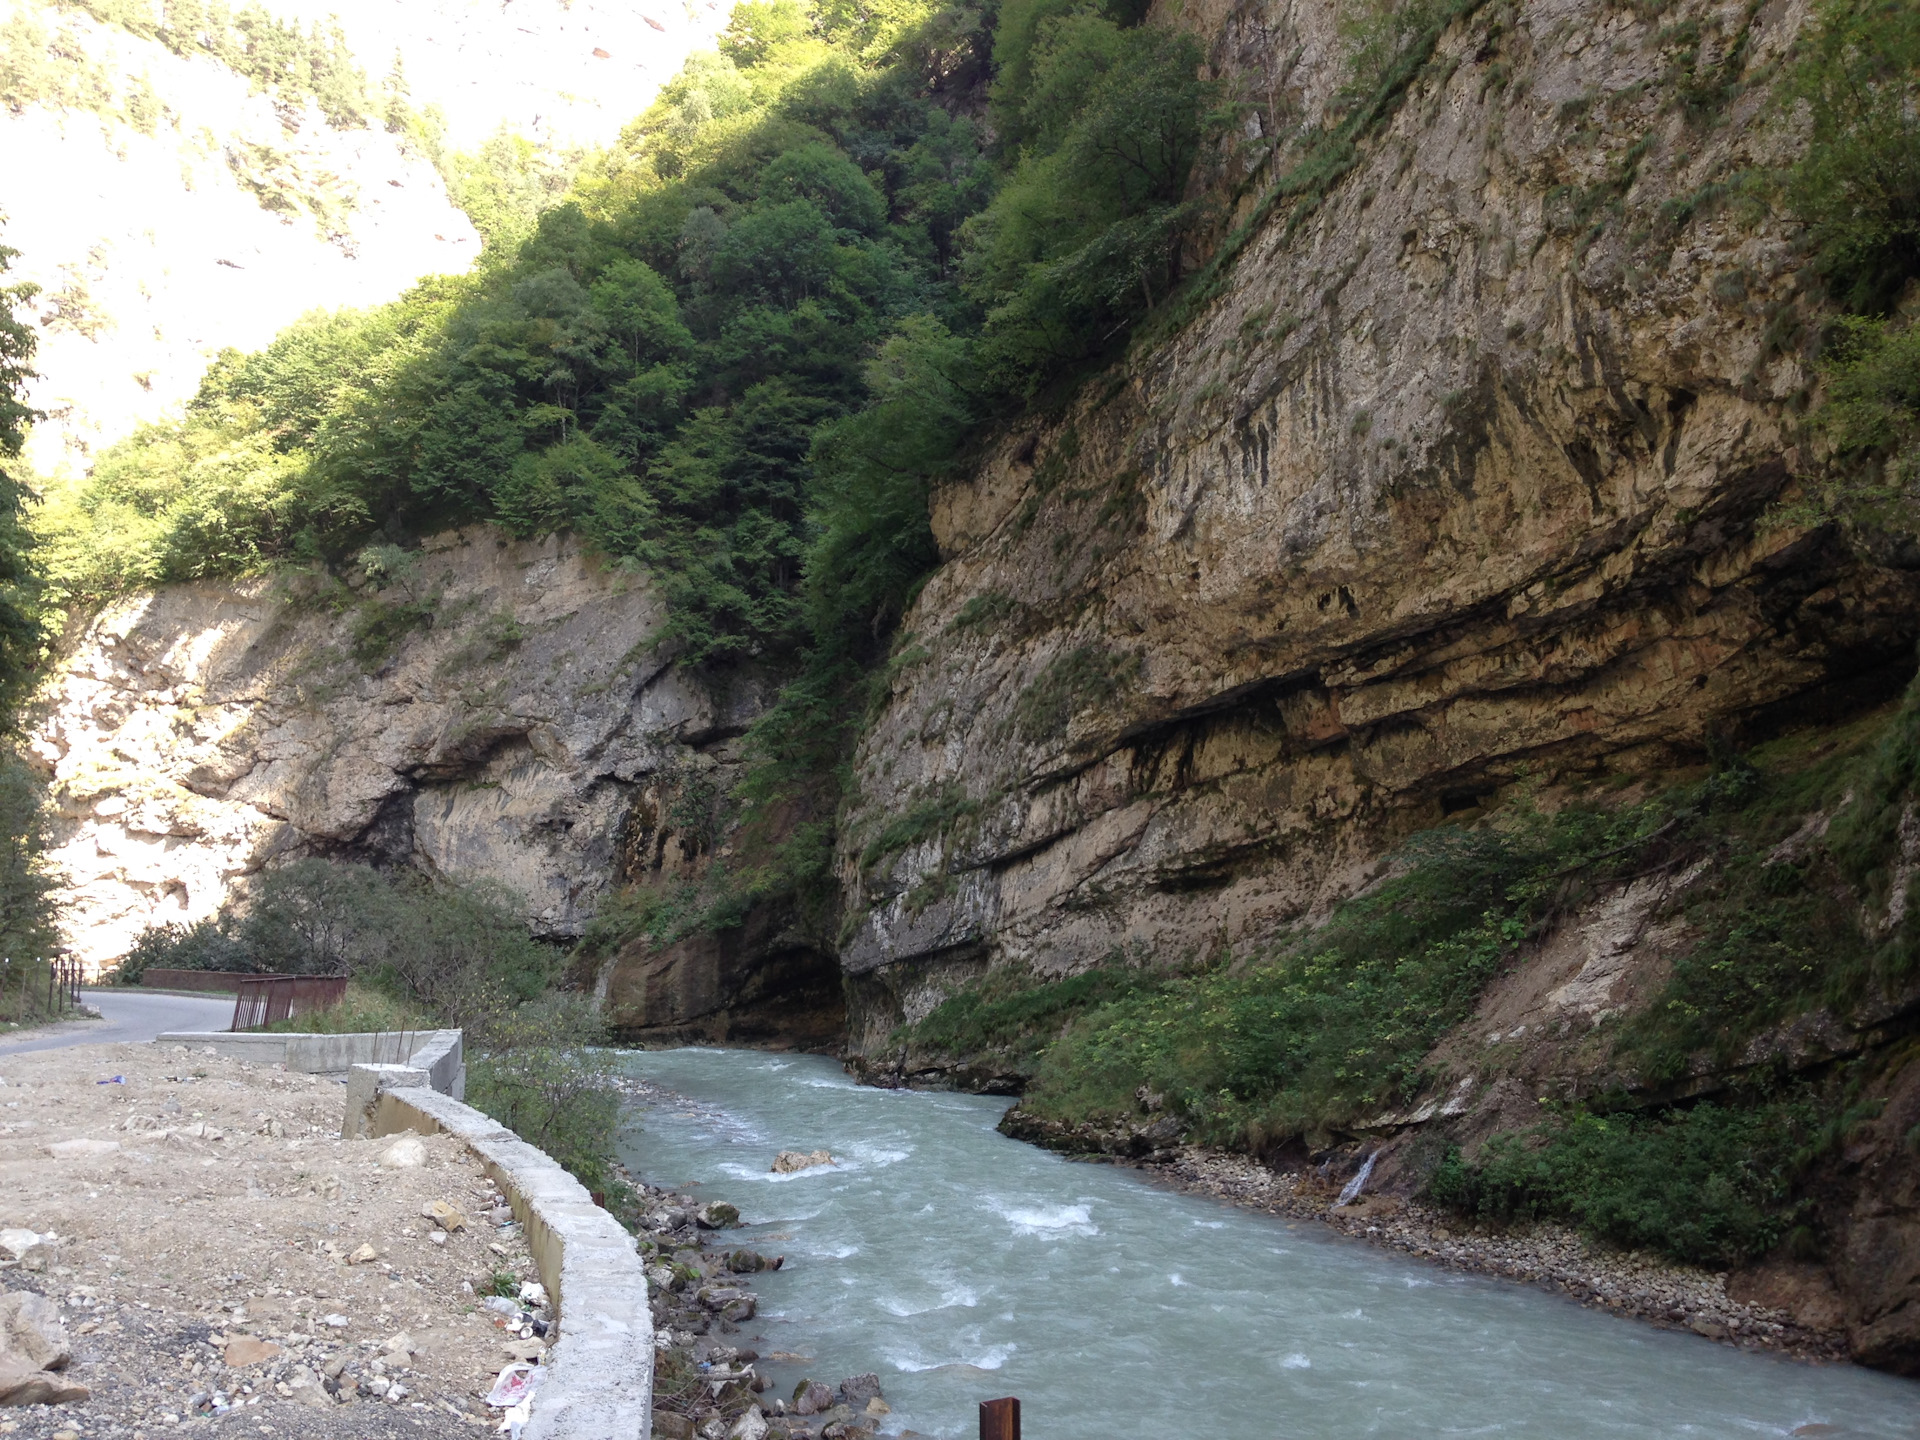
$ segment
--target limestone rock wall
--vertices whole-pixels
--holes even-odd
[[[1723,63],[1750,77],[1778,59],[1806,16],[1797,2],[1762,6],[1736,53],[1745,10],[1689,0],[1654,17],[1600,0],[1517,0],[1456,22],[1428,71],[1317,209],[1277,211],[1248,241],[1211,304],[1169,340],[1087,384],[1067,411],[1014,428],[974,473],[935,500],[943,562],[907,619],[891,699],[862,749],[839,862],[853,914],[842,953],[862,1045],[990,964],[1067,973],[1122,948],[1165,958],[1254,945],[1360,882],[1393,837],[1488,804],[1519,777],[1640,772],[1702,753],[1709,740],[1885,696],[1911,672],[1920,556],[1857,554],[1829,530],[1774,522],[1769,510],[1807,468],[1800,421],[1812,382],[1799,340],[1818,320],[1785,222],[1734,208],[1716,185],[1789,154],[1791,122],[1761,84],[1702,114],[1680,82]],[[1316,117],[1339,78],[1333,5],[1250,2],[1188,15],[1251,100],[1248,138]],[[915,842],[876,857],[867,845],[888,827]],[[1215,166],[1229,178],[1256,147],[1247,143]]]
[[[130,597],[74,624],[44,694],[31,749],[47,770],[58,811],[56,852],[70,942],[91,968],[113,963],[146,925],[211,916],[265,864],[317,853],[418,866],[433,873],[497,881],[522,898],[535,932],[559,938],[579,933],[615,873],[617,842],[636,791],[660,768],[713,766],[705,751],[743,728],[758,693],[743,681],[731,701],[690,680],[656,654],[662,604],[639,577],[606,567],[569,541],[517,542],[485,527],[434,538],[405,584],[355,590],[316,578],[180,585]]]

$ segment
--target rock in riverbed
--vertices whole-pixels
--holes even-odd
[[[771,1172],[779,1174],[793,1173],[814,1167],[833,1165],[834,1159],[826,1149],[807,1152],[783,1150],[776,1157],[771,1167]]]

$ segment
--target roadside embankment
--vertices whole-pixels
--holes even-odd
[[[1268,1213],[1324,1223],[1361,1240],[1448,1267],[1534,1284],[1586,1305],[1668,1328],[1685,1328],[1713,1341],[1818,1360],[1846,1360],[1848,1348],[1836,1306],[1831,1328],[1807,1326],[1785,1310],[1733,1297],[1723,1274],[1594,1244],[1566,1227],[1544,1223],[1503,1228],[1472,1225],[1437,1208],[1385,1197],[1360,1195],[1351,1204],[1338,1205],[1339,1188],[1309,1172],[1272,1170],[1249,1157],[1189,1146],[1168,1161],[1143,1164],[1142,1169],[1189,1193],[1208,1195]]]
[[[470,1434],[489,1412],[481,1400],[510,1354],[545,1347],[502,1335],[473,1292],[499,1272],[533,1278],[533,1261],[483,1165],[453,1136],[422,1136],[408,1164],[384,1163],[393,1141],[340,1138],[343,1088],[337,1080],[229,1059],[180,1045],[104,1045],[11,1056],[0,1060],[0,1228],[42,1237],[17,1259],[0,1250],[0,1288],[41,1293],[60,1307],[73,1358],[56,1373],[87,1396],[55,1409],[0,1409],[0,1434],[142,1436],[193,1432],[239,1410],[284,1436],[366,1437]]]

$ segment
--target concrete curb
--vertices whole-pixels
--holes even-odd
[[[377,1137],[405,1131],[454,1134],[478,1157],[522,1224],[530,1252],[560,1320],[522,1440],[650,1440],[654,1345],[647,1281],[633,1238],[554,1160],[484,1114],[464,1104],[463,1031],[393,1033],[301,1034],[178,1032],[160,1035],[156,1041],[211,1049],[225,1058],[313,1073],[346,1073],[348,1085],[342,1135]]]
[[[523,1225],[528,1247],[559,1316],[559,1339],[551,1346],[523,1440],[650,1440],[654,1344],[647,1280],[632,1237],[556,1162],[506,1128],[456,1099],[416,1082],[385,1089],[382,1074],[371,1081],[377,1087],[364,1132],[378,1137],[403,1131],[452,1133],[479,1157]],[[356,1067],[355,1085],[361,1071],[400,1067]]]

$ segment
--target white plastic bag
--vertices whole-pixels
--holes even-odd
[[[500,1408],[512,1408],[530,1400],[543,1377],[543,1371],[535,1363],[515,1362],[504,1367],[499,1373],[486,1401],[489,1406]]]

